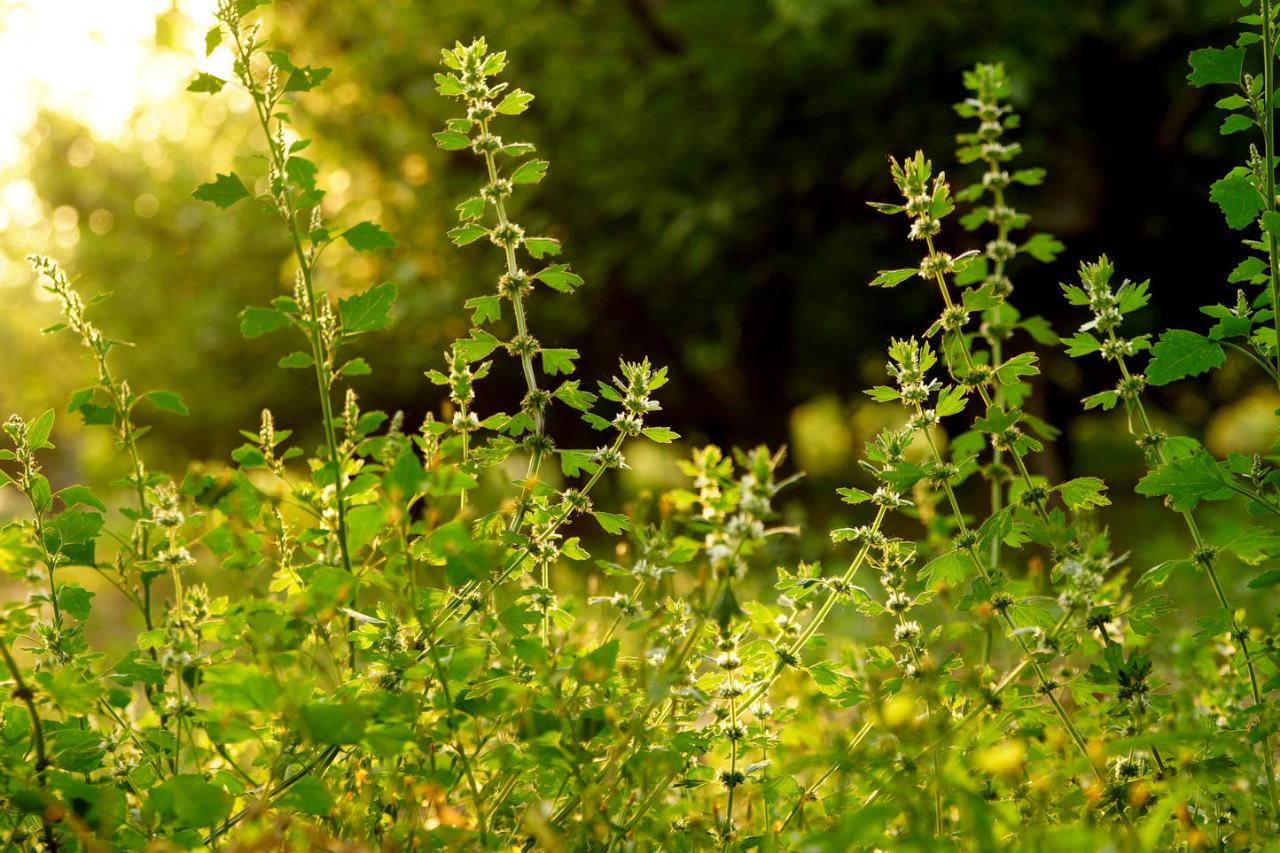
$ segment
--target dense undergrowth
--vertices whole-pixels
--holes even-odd
[[[301,447],[266,408],[230,461],[167,474],[147,467],[145,438],[154,412],[188,413],[178,393],[135,389],[115,370],[116,341],[89,318],[94,304],[53,260],[33,255],[31,265],[63,314],[56,327],[87,352],[85,387],[61,409],[115,436],[121,479],[97,489],[48,479],[55,411],[5,422],[4,482],[27,506],[0,534],[0,562],[31,594],[4,605],[0,649],[11,689],[0,706],[3,830],[11,847],[30,849],[653,849],[1265,849],[1278,831],[1273,693],[1280,685],[1273,612],[1233,605],[1237,593],[1278,583],[1280,479],[1268,455],[1213,458],[1195,438],[1166,434],[1145,390],[1218,368],[1231,357],[1277,382],[1277,235],[1271,57],[1276,39],[1269,2],[1246,18],[1238,45],[1191,55],[1193,85],[1226,84],[1224,133],[1252,132],[1261,144],[1211,191],[1247,251],[1226,281],[1240,290],[1204,309],[1207,329],[1131,335],[1125,321],[1162,290],[1121,278],[1106,258],[1084,264],[1063,288],[1069,338],[1015,307],[1015,280],[1065,248],[1012,206],[1042,183],[1044,171],[1021,165],[1004,69],[982,64],[964,76],[957,191],[922,152],[890,163],[902,199],[875,207],[902,220],[912,266],[880,272],[871,285],[936,291],[938,313],[911,338],[887,342],[886,382],[868,390],[890,423],[866,448],[843,500],[850,526],[834,529],[827,564],[786,560],[777,498],[796,478],[781,450],[694,448],[680,465],[687,486],[611,506],[600,487],[641,443],[677,440],[661,416],[665,370],[625,347],[613,376],[578,378],[578,352],[538,341],[535,308],[583,287],[555,240],[519,226],[520,196],[549,169],[515,133],[533,96],[499,80],[507,61],[480,40],[445,51],[437,90],[460,110],[435,137],[441,149],[471,153],[477,191],[459,204],[452,240],[493,273],[493,290],[467,301],[471,330],[425,368],[441,402],[423,424],[361,407],[357,390],[373,367],[351,344],[390,325],[398,291],[388,282],[340,298],[325,288],[322,253],[397,249],[395,238],[372,221],[331,223],[320,172],[294,122],[297,96],[324,83],[331,69],[298,65],[250,20],[264,0],[224,0],[207,45],[235,51],[234,80],[199,74],[191,91],[216,98],[240,88],[261,128],[255,173],[220,173],[194,195],[221,208],[265,204],[293,251],[287,282],[264,269],[261,301],[239,314],[242,333],[280,339],[280,367],[315,385],[320,447]],[[1185,556],[1152,567],[1132,565],[1107,523],[1108,485],[1093,475],[1053,482],[1035,462],[1057,432],[1027,409],[1039,378],[1038,352],[1055,346],[1114,368],[1115,383],[1084,400],[1084,408],[1122,409],[1148,473],[1136,487],[1179,517]],[[92,572],[144,623],[124,657],[109,656],[89,640],[101,599],[80,582]],[[522,376],[526,393],[502,412],[485,396],[485,377],[505,369]],[[1234,524],[1206,526],[1200,513],[1212,502],[1232,502]],[[1201,593],[1175,602],[1161,590],[1185,574]],[[583,431],[595,431],[594,447],[563,446]]]

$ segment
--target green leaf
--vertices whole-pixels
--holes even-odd
[[[580,357],[577,349],[555,348],[544,348],[540,350],[542,367],[543,371],[549,375],[562,374],[570,374],[575,370],[573,361]]]
[[[148,400],[159,409],[181,415],[189,415],[190,413],[181,396],[174,392],[161,390],[156,390],[143,395],[142,399]]]
[[[1195,86],[1201,86],[1213,84],[1234,84],[1240,82],[1245,52],[1243,47],[1230,46],[1225,48],[1207,48],[1194,51],[1190,54],[1188,59],[1191,69],[1187,77],[1188,82]]]
[[[1079,332],[1073,336],[1061,340],[1067,347],[1067,354],[1072,357],[1078,357],[1099,351],[1103,345],[1098,339],[1088,332]]]
[[[211,74],[202,72],[198,74],[194,80],[187,86],[187,91],[201,93],[215,94],[221,91],[225,85],[226,81]],[[220,30],[216,30],[220,34]]]
[[[522,113],[527,109],[530,102],[534,99],[533,95],[520,89],[516,89],[509,93],[496,107],[497,111],[504,115],[517,115]]]
[[[343,334],[357,334],[384,329],[392,324],[390,312],[397,295],[397,285],[388,282],[373,287],[359,294],[340,300],[339,309]]]
[[[1105,482],[1095,477],[1081,477],[1066,482],[1057,487],[1066,506],[1073,511],[1087,510],[1110,504],[1110,500],[1103,494],[1107,489]]]
[[[1194,569],[1194,565],[1189,559],[1177,559],[1166,561],[1156,565],[1144,572],[1137,582],[1137,587],[1147,586],[1153,588],[1159,588],[1165,584],[1174,571],[1190,570]]]
[[[604,643],[590,652],[578,657],[575,662],[575,672],[578,680],[588,683],[598,683],[606,681],[614,672],[621,642],[615,638]]]
[[[679,439],[679,434],[672,430],[666,427],[647,427],[642,429],[642,434],[647,438],[655,442],[665,444]]]
[[[481,196],[476,196],[461,203],[456,207],[460,220],[474,220],[479,218],[484,214],[487,204],[486,200]]]
[[[310,354],[300,351],[296,351],[278,360],[277,366],[282,368],[297,369],[303,369],[311,367],[314,363],[312,356]]]
[[[535,259],[540,259],[548,255],[553,256],[558,255],[561,249],[560,242],[554,238],[540,237],[530,237],[524,239],[523,244],[527,252]]]
[[[1252,526],[1224,547],[1233,553],[1242,561],[1249,565],[1258,565],[1280,553],[1280,534],[1264,527]]]
[[[1149,385],[1161,386],[1186,377],[1200,374],[1222,365],[1225,361],[1225,352],[1220,344],[1202,335],[1186,330],[1175,329],[1164,332],[1152,351],[1152,357],[1146,372]]]
[[[1220,208],[1226,219],[1228,225],[1233,229],[1242,229],[1252,223],[1265,206],[1261,195],[1252,184],[1243,169],[1238,169],[1211,185],[1210,197]]]
[[[565,380],[552,395],[576,410],[585,412],[589,411],[597,398],[596,394],[580,389],[580,380]]]
[[[211,828],[225,820],[230,813],[233,805],[233,798],[223,787],[204,780],[197,775],[185,774],[170,778],[159,787],[168,791],[173,814],[182,825],[195,828]]]
[[[369,251],[386,248],[395,248],[398,244],[392,235],[375,223],[368,221],[363,221],[345,230],[340,236],[354,249],[358,251]]]
[[[1259,589],[1266,588],[1280,584],[1280,569],[1273,569],[1262,573],[1248,582],[1247,586],[1252,589]]]
[[[510,180],[515,184],[535,184],[542,181],[549,166],[549,162],[545,160],[531,160],[525,162],[512,173]]]
[[[455,227],[447,232],[449,239],[457,246],[462,246],[467,245],[485,236],[490,232],[482,225],[475,223],[470,223]]]
[[[240,329],[243,336],[251,339],[289,326],[291,322],[290,318],[282,312],[275,309],[257,306],[249,306],[242,310],[239,316],[240,322]]]
[[[344,376],[357,376],[370,375],[372,372],[371,368],[367,361],[362,357],[358,357],[348,361],[339,368],[338,373]]]
[[[49,446],[48,441],[54,422],[55,414],[53,409],[48,409],[27,424],[27,442],[31,448],[40,449]]]
[[[99,513],[76,510],[66,510],[44,524],[46,542],[53,551],[67,546],[87,543],[96,537],[103,527],[104,519]]]
[[[958,414],[966,408],[967,400],[964,389],[959,386],[952,386],[942,390],[938,395],[935,407],[935,413],[940,417],[946,417]]]
[[[91,612],[91,600],[96,594],[76,584],[64,584],[58,587],[57,597],[60,608],[78,621],[83,622],[87,620]]]
[[[250,193],[241,180],[234,172],[226,174],[218,174],[214,182],[200,185],[191,195],[196,199],[209,202],[220,208],[224,209],[243,199],[250,197]]]
[[[1128,611],[1127,615],[1130,626],[1135,633],[1141,636],[1152,636],[1159,632],[1158,620],[1174,611],[1174,604],[1167,596],[1157,595],[1138,603]]]
[[[1119,399],[1118,393],[1113,390],[1108,390],[1089,396],[1083,400],[1084,408],[1088,410],[1100,407],[1105,411],[1111,410],[1117,403]]]
[[[592,511],[591,513],[602,528],[608,533],[616,535],[625,530],[630,528],[630,520],[624,515],[600,511]]]
[[[461,95],[466,92],[460,81],[456,76],[437,72],[434,76],[434,80],[437,84],[437,93],[448,97]]]
[[[1250,281],[1255,277],[1266,273],[1267,269],[1266,262],[1255,256],[1249,256],[1235,267],[1227,279],[1229,283],[1236,283]]]
[[[889,288],[894,287],[919,273],[919,269],[910,269],[881,270],[874,279],[870,282],[870,286],[875,287],[882,287]]]
[[[471,322],[477,325],[487,322],[501,320],[501,297],[494,295],[492,296],[483,296],[470,298],[464,303],[464,307],[472,311]]]
[[[459,351],[464,361],[469,363],[483,359],[493,352],[501,343],[495,336],[480,329],[472,328],[471,337],[455,341],[454,345]]]
[[[1256,126],[1256,122],[1251,118],[1245,115],[1239,113],[1228,115],[1221,124],[1219,130],[1220,135],[1227,135],[1248,130]]]
[[[220,706],[227,709],[270,712],[275,710],[281,691],[280,686],[275,677],[255,666],[234,662],[227,662],[205,667],[202,672],[202,685]]]
[[[1048,233],[1036,233],[1025,243],[1019,248],[1018,252],[1029,254],[1038,261],[1045,263],[1052,262],[1065,247],[1063,243]]]
[[[1000,384],[1006,386],[1018,384],[1019,377],[1026,376],[1038,375],[1040,371],[1036,363],[1035,353],[1023,352],[1003,362],[996,370],[996,377]]]
[[[427,550],[436,561],[445,564],[445,581],[453,587],[488,576],[493,563],[490,549],[473,540],[464,523],[455,521],[441,526],[431,533],[427,541]]]
[[[60,490],[56,494],[68,508],[78,505],[84,505],[93,507],[103,512],[108,511],[106,506],[88,487],[81,485],[73,485]]]
[[[223,34],[221,24],[214,26],[207,31],[204,42],[205,46],[206,56],[211,55],[221,43]]]
[[[1173,509],[1180,512],[1192,510],[1202,500],[1221,500],[1231,497],[1233,493],[1228,487],[1226,477],[1215,460],[1201,449],[1189,456],[1165,462],[1140,480],[1135,489],[1140,494],[1148,496],[1166,496],[1170,499]]]
[[[327,814],[332,804],[332,797],[322,782],[314,776],[308,775],[298,780],[274,802],[276,808],[292,810],[315,816],[323,816]]]
[[[920,570],[920,576],[931,587],[936,587],[944,585],[954,587],[966,580],[974,570],[974,564],[968,553],[960,550],[952,550],[933,559]]]
[[[364,732],[365,715],[360,706],[353,703],[333,704],[316,702],[303,705],[301,711],[302,730],[316,744],[339,745],[356,743]]]
[[[460,150],[469,147],[471,140],[467,134],[455,131],[444,131],[431,134],[441,149],[449,151]]]
[[[370,543],[382,527],[386,518],[386,508],[380,504],[371,504],[355,507],[347,512],[347,537],[348,547],[351,552],[359,551]]]
[[[552,264],[532,275],[531,277],[542,282],[555,290],[565,293],[572,293],[583,284],[583,278],[569,271],[569,264]]]

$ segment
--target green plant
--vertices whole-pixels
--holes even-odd
[[[425,374],[442,395],[417,428],[401,414],[366,410],[351,384],[372,371],[356,342],[389,327],[400,308],[394,283],[343,294],[322,286],[346,252],[409,251],[373,221],[334,227],[320,167],[304,155],[298,98],[331,77],[270,44],[251,14],[267,0],[223,0],[205,44],[234,51],[234,80],[199,74],[190,90],[210,96],[235,87],[251,102],[266,170],[221,173],[193,194],[219,207],[260,205],[278,220],[286,292],[239,314],[246,338],[287,331],[303,343],[278,363],[315,378],[318,423],[282,426],[268,407],[227,464],[194,463],[177,478],[147,468],[141,450],[147,408],[188,413],[174,392],[135,393],[115,371],[115,343],[86,316],[92,307],[54,260],[33,255],[32,268],[91,357],[93,383],[69,402],[85,424],[107,426],[120,452],[117,492],[50,484],[55,412],[6,421],[3,483],[21,497],[22,512],[0,531],[0,567],[37,591],[0,608],[0,660],[14,689],[0,707],[1,828],[12,846],[51,849],[255,848],[524,849],[1197,849],[1264,844],[1274,834],[1275,628],[1236,609],[1226,557],[1262,567],[1279,553],[1280,478],[1266,455],[1214,458],[1198,440],[1164,435],[1142,397],[1151,377],[1192,376],[1229,337],[1272,377],[1271,287],[1219,311],[1210,335],[1121,336],[1121,320],[1150,301],[1147,283],[1114,285],[1109,261],[1085,264],[1066,297],[1093,315],[1065,344],[1069,356],[1099,353],[1119,369],[1119,385],[1085,400],[1086,411],[1123,406],[1149,469],[1136,491],[1166,500],[1189,532],[1190,556],[1159,564],[1130,584],[1131,557],[1113,553],[1108,486],[1096,475],[1053,480],[1046,459],[1060,433],[1035,413],[1042,355],[1060,343],[1046,320],[1013,307],[1014,282],[1064,249],[1011,206],[1018,191],[1042,183],[1041,169],[1018,169],[1010,84],[999,64],[966,72],[957,160],[982,172],[957,194],[922,152],[889,166],[903,202],[875,206],[905,220],[919,263],[878,274],[872,286],[899,287],[918,279],[941,300],[939,317],[916,336],[890,341],[885,384],[869,389],[882,421],[858,466],[865,482],[837,491],[855,521],[830,531],[844,570],[801,559],[803,515],[780,502],[795,481],[782,450],[697,447],[677,463],[686,487],[619,496],[618,472],[643,442],[668,446],[680,436],[657,422],[666,372],[640,357],[590,389],[575,377],[579,353],[533,337],[544,287],[569,297],[583,285],[552,238],[530,235],[514,220],[516,191],[548,173],[530,146],[497,135],[534,97],[499,80],[507,59],[480,39],[445,50],[436,90],[466,107],[434,137],[441,148],[478,155],[482,185],[457,207],[456,245],[487,240],[502,253],[492,289],[467,301],[470,327]],[[127,652],[109,655],[89,638],[90,621],[117,618],[85,584],[96,573],[135,619]],[[1165,588],[1191,570],[1203,574],[1218,605],[1178,634]],[[1243,100],[1261,103],[1267,155],[1230,182],[1272,195],[1269,101],[1246,79]],[[1241,47],[1193,56],[1193,82],[1207,82],[1243,55]],[[1249,519],[1223,541],[1206,510],[1241,498]],[[947,253],[957,201],[964,232],[983,232],[981,250]],[[520,399],[505,402],[486,380],[506,365],[520,377]],[[593,449],[567,447],[579,422],[604,436]],[[1280,574],[1266,568],[1249,587],[1272,588]],[[1265,2],[1258,23],[1269,41],[1273,16]],[[262,271],[264,291],[279,283],[280,269]],[[1264,230],[1275,203],[1257,202]]]

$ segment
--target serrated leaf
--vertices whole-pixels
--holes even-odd
[[[46,446],[54,424],[55,416],[55,411],[51,408],[42,413],[27,424],[27,442],[31,448],[40,449]]]
[[[931,587],[945,585],[954,587],[967,579],[974,570],[973,561],[965,551],[957,550],[952,550],[933,559],[920,570],[920,577]]]
[[[889,288],[894,287],[919,273],[919,269],[910,269],[881,270],[874,279],[870,282],[870,286],[875,287],[882,287]]]
[[[447,235],[451,241],[457,246],[462,246],[467,245],[485,236],[489,233],[487,228],[477,223],[470,223],[458,226],[448,231]]]
[[[676,440],[680,437],[678,433],[666,427],[647,427],[642,429],[642,434],[647,438],[655,442],[665,444]]]
[[[375,223],[368,221],[363,221],[342,232],[341,237],[354,249],[358,251],[370,251],[385,248],[395,248],[398,244],[392,235]]]
[[[570,271],[568,264],[552,264],[532,275],[531,277],[542,282],[555,290],[565,293],[572,293],[583,284],[583,278]]]
[[[1023,352],[1003,362],[996,370],[996,378],[1001,385],[1010,386],[1018,383],[1020,377],[1038,375],[1040,371],[1036,363],[1035,353]]]
[[[339,374],[345,376],[355,376],[370,375],[372,371],[370,366],[365,359],[361,357],[357,357],[346,362],[338,371]]]
[[[495,295],[470,298],[464,303],[464,307],[472,311],[471,322],[477,325],[492,321],[498,321],[501,317],[501,297]]]
[[[471,142],[470,138],[467,134],[451,130],[433,133],[432,135],[439,147],[445,150],[460,150],[469,147]]]
[[[395,284],[388,282],[370,288],[362,293],[340,300],[339,305],[339,312],[343,334],[355,334],[384,329],[391,324],[390,312],[396,298],[397,288]]]
[[[1057,487],[1064,503],[1073,511],[1087,510],[1110,504],[1110,500],[1103,494],[1107,489],[1105,482],[1095,477],[1081,477],[1066,482]]]
[[[189,415],[189,410],[180,396],[176,392],[158,390],[147,393],[141,397],[162,410],[182,415]]]
[[[560,242],[554,238],[542,237],[529,237],[524,239],[523,244],[527,252],[535,259],[540,259],[546,256],[554,256],[559,254],[561,249]]]
[[[1052,262],[1065,247],[1063,243],[1053,236],[1046,233],[1036,233],[1018,249],[1019,252],[1029,254],[1037,260],[1044,263]]]
[[[480,329],[472,329],[470,338],[460,339],[454,342],[454,346],[459,352],[464,360],[469,363],[485,358],[490,354],[500,345],[500,341],[493,335]]]
[[[1210,198],[1219,206],[1230,228],[1238,230],[1244,228],[1252,223],[1265,206],[1262,196],[1254,187],[1243,170],[1235,170],[1229,175],[1211,185]]]
[[[187,91],[199,93],[215,94],[221,91],[225,85],[226,81],[212,74],[201,72],[196,77],[187,87]],[[220,36],[220,28],[218,31]]]
[[[621,533],[625,530],[630,528],[630,520],[625,516],[620,514],[601,511],[592,511],[591,513],[601,527],[608,533],[616,535]]]
[[[222,209],[229,207],[242,199],[249,198],[251,194],[239,177],[234,173],[218,174],[214,182],[202,184],[191,194],[194,198],[211,203]]]
[[[1224,48],[1207,48],[1194,51],[1187,58],[1192,69],[1187,76],[1188,82],[1195,86],[1201,86],[1213,84],[1234,84],[1240,81],[1245,53],[1245,48],[1232,46]]]
[[[1113,390],[1108,390],[1089,396],[1083,400],[1084,409],[1088,410],[1100,407],[1105,411],[1109,411],[1117,404],[1119,397],[1118,393]]]
[[[533,95],[517,88],[505,96],[496,108],[498,112],[504,115],[517,115],[522,113],[527,109],[530,102],[535,99]]]
[[[1256,122],[1251,118],[1245,115],[1236,113],[1229,115],[1225,118],[1219,128],[1220,135],[1229,135],[1248,130],[1256,126]]]
[[[580,357],[577,349],[557,348],[544,348],[540,350],[542,367],[543,371],[549,375],[554,375],[558,373],[569,374],[575,370],[573,361]]]
[[[241,334],[247,338],[255,338],[268,333],[289,326],[291,322],[289,317],[282,312],[274,309],[258,306],[249,306],[242,310],[239,317]]]
[[[1226,477],[1215,460],[1201,449],[1189,456],[1167,461],[1141,479],[1134,489],[1140,494],[1148,496],[1168,496],[1174,511],[1190,511],[1202,500],[1222,500],[1231,497],[1233,493],[1228,486]]]
[[[1147,368],[1146,375],[1150,385],[1161,386],[1186,377],[1200,374],[1220,366],[1225,362],[1225,352],[1220,344],[1202,335],[1187,330],[1173,329],[1162,334],[1158,343],[1153,347],[1151,360]]]
[[[510,179],[514,184],[537,184],[544,178],[550,162],[543,160],[531,160],[524,163],[511,174]]]
[[[1239,263],[1229,275],[1227,280],[1230,284],[1250,281],[1255,277],[1267,272],[1267,263],[1255,256],[1250,256]]]

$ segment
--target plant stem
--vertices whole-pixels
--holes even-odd
[[[43,726],[34,697],[34,693],[24,680],[21,670],[14,659],[5,640],[0,637],[0,656],[14,681],[16,688],[14,694],[26,707],[30,718],[32,738],[36,756],[36,775],[38,787],[48,796],[48,791],[45,776],[50,763],[47,756]],[[42,817],[43,831],[46,848],[51,851],[57,849],[57,842],[50,823]]]
[[[343,466],[338,454],[330,391],[329,359],[323,341],[314,289],[312,265],[302,244],[302,239],[293,202],[286,194],[284,204],[280,205],[279,212],[288,229],[292,246],[303,282],[310,325],[308,333],[321,408],[324,434],[334,478],[338,546],[344,571],[351,572],[351,562],[347,542]],[[234,37],[238,56],[240,60],[242,82],[251,95],[260,126],[266,139],[273,165],[279,174],[285,175],[285,152],[280,149],[270,130],[270,112],[264,95],[253,79],[250,67],[250,54],[246,52],[238,26],[229,27]]]
[[[730,695],[729,700],[730,711],[729,720],[732,733],[730,740],[730,782],[728,789],[725,817],[725,824],[722,836],[722,850],[727,850],[733,838],[735,826],[733,816],[735,794],[738,783],[736,778],[738,759],[737,711],[738,707],[736,697]]]
[[[1273,97],[1273,63],[1276,46],[1272,23],[1272,0],[1261,0],[1262,21],[1264,136],[1264,163],[1266,190],[1265,208],[1267,212],[1276,213],[1274,108]],[[1266,228],[1268,249],[1271,304],[1273,312],[1273,322],[1277,337],[1276,348],[1276,378],[1280,383],[1280,252],[1278,252],[1276,235]]]
[[[837,602],[840,593],[833,586],[828,591],[825,599],[803,633],[787,648],[788,657],[798,659],[799,654],[819,629]],[[749,709],[765,695],[788,665],[780,658],[768,677],[758,685],[742,704]],[[871,546],[868,542],[862,546],[841,579],[840,587],[847,586],[870,553]],[[888,509],[881,505],[870,528],[873,534],[878,532]]]
[[[532,413],[535,437],[524,484],[516,510],[509,524],[509,529],[516,532],[521,527],[527,507],[529,492],[537,480],[542,460],[542,439],[545,428],[545,419],[541,408],[535,407]],[[527,336],[527,321],[520,287],[513,283],[510,294],[518,337]],[[528,395],[532,399],[539,389],[531,354],[527,349],[521,352],[520,359]],[[506,245],[504,249],[508,276],[514,279],[519,270],[514,245]],[[484,156],[488,176],[491,185],[498,181],[498,173],[493,151],[485,151]],[[505,227],[508,223],[504,199],[499,195],[495,195],[494,202],[499,227]],[[489,135],[488,120],[479,122],[482,135]]]
[[[1024,656],[1029,662],[1044,694],[1049,700],[1057,716],[1086,760],[1099,783],[1103,783],[1102,775],[1090,757],[1087,744],[1065,708],[1056,697],[1049,679],[1040,663],[1034,659],[1034,651],[1023,636],[1018,633],[1020,627],[1004,608],[1000,613],[1002,619],[1021,648]],[[953,489],[949,483],[943,482],[943,488],[952,510],[954,521],[962,536],[967,536],[969,531]],[[990,585],[992,578],[976,550],[976,546],[970,545],[964,549],[982,579]],[[927,429],[923,431],[935,461],[941,465],[942,458],[936,442],[931,432]],[[917,403],[917,414],[922,414],[921,408]],[[1020,461],[1018,454],[1012,453],[1013,458]]]
[[[476,818],[480,833],[482,846],[487,846],[488,827],[481,790],[477,783],[465,749],[459,737],[454,717],[456,712],[448,682],[447,674],[444,670],[436,645],[434,634],[428,637],[428,650],[433,662],[437,677],[446,706],[446,723],[453,737],[454,746],[472,794]]]
[[[1030,491],[1035,509],[1043,522],[1048,526],[1051,522],[1043,500],[1036,495],[1034,483],[1021,455],[1016,448],[1010,447],[1009,452],[1015,463],[1024,482]],[[969,344],[962,330],[957,329],[954,334],[966,371],[972,372],[974,364]],[[934,275],[946,308],[950,308],[954,304],[943,274],[939,272]],[[996,405],[999,411],[1004,412],[1004,407],[998,405],[982,383],[973,385],[985,406],[989,409]],[[926,244],[930,257],[936,259],[937,253],[931,237],[926,237]],[[993,364],[993,369],[999,365]],[[943,350],[945,356],[945,346]]]
[[[1246,666],[1255,706],[1261,708],[1264,702],[1254,661],[1249,649],[1248,630],[1236,619],[1234,610],[1217,573],[1215,559],[1211,558],[1202,564],[1220,607],[1229,614],[1232,632],[1239,642]],[[1260,741],[1262,750],[1272,816],[1280,815],[1280,796],[1277,792],[1273,753],[1269,736]],[[1137,414],[1141,425],[1140,439],[1154,435],[1155,431],[1147,411],[1140,397],[1136,396],[1126,402],[1128,408]],[[1180,513],[1191,537],[1196,552],[1204,551],[1206,544],[1192,512],[1188,510]],[[1123,355],[1117,355],[1116,360],[1119,371],[1127,384],[1132,384],[1133,378]],[[1158,466],[1164,464],[1167,458],[1161,445],[1155,445],[1152,449],[1152,458]],[[1118,342],[1114,329],[1109,329],[1108,334],[1109,341],[1113,346]]]

